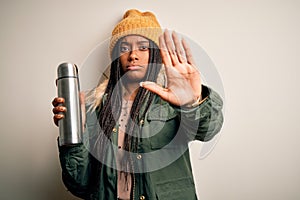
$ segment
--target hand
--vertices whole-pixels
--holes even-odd
[[[52,110],[54,114],[53,119],[56,126],[58,126],[58,121],[64,118],[64,114],[62,113],[66,112],[66,107],[62,106],[64,104],[65,100],[65,99],[61,97],[57,97],[52,101],[52,105],[54,106],[53,110]]]
[[[53,110],[52,110],[54,114],[53,119],[56,126],[58,126],[58,121],[64,118],[64,113],[66,112],[67,108],[64,106],[63,106],[65,102],[65,99],[61,97],[57,97],[52,101],[52,105],[54,106]],[[86,118],[85,111],[86,113],[85,104],[85,96],[83,92],[80,92],[80,100],[82,115],[82,120],[83,127],[84,129],[85,120],[86,122]]]
[[[165,100],[174,105],[179,106],[190,104],[194,102],[201,97],[201,82],[200,73],[197,69],[195,65],[190,47],[183,38],[180,43],[177,35],[173,30],[172,35],[172,40],[168,30],[166,30],[163,35],[159,39],[159,47],[160,47],[163,64],[165,65],[167,80],[167,87],[165,88],[162,87],[153,82],[146,81],[141,83],[141,86],[155,93]]]

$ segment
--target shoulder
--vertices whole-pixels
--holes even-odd
[[[101,103],[105,97],[105,91],[108,83],[108,79],[107,79],[102,82],[95,88],[91,90],[86,92],[86,106],[87,106],[89,110],[94,109],[96,109]]]

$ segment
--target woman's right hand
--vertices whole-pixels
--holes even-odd
[[[65,101],[65,99],[61,97],[57,97],[53,99],[52,104],[54,106],[53,111],[52,109],[54,115],[53,118],[55,125],[58,126],[58,121],[64,118],[65,115],[63,114],[65,113],[67,109],[64,105]],[[86,120],[85,97],[85,96],[83,92],[80,92],[80,100],[82,115],[82,120],[83,128]]]
[[[61,97],[57,97],[53,99],[52,104],[54,106],[53,110],[52,110],[54,114],[53,119],[56,126],[58,126],[58,121],[64,118],[64,112],[66,112],[66,107],[63,106],[65,101],[65,99]]]

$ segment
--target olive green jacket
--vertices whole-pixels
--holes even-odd
[[[136,152],[132,152],[131,156],[133,167],[133,184],[131,193],[134,200],[180,200],[184,199],[193,200],[197,199],[190,161],[188,143],[193,140],[207,141],[213,138],[220,130],[223,124],[222,105],[222,101],[220,97],[217,93],[203,85],[202,95],[205,99],[201,104],[196,107],[190,108],[181,108],[171,105],[156,95],[146,114],[138,119],[136,130],[141,134]],[[95,173],[95,168],[99,166],[99,161],[90,149],[90,139],[99,131],[97,125],[97,113],[87,113],[87,121],[84,136],[84,143],[76,146],[63,146],[59,147],[60,159],[62,170],[62,178],[65,185],[71,193],[84,199],[111,200],[117,200],[117,171],[115,168],[115,155],[117,140],[118,124],[113,130],[112,137],[108,140],[109,146],[106,159],[98,177]]]

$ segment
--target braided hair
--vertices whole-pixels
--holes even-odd
[[[96,141],[94,144],[94,152],[97,152],[98,156],[100,155],[102,161],[105,159],[107,147],[108,149],[107,139],[111,138],[112,130],[116,125],[121,113],[122,105],[122,85],[120,82],[122,74],[121,63],[119,58],[120,54],[120,39],[115,46],[112,52],[112,58],[114,58],[111,64],[110,75],[107,86],[105,90],[105,99],[99,108],[98,118],[100,127],[100,132]],[[155,94],[142,87],[139,87],[130,111],[130,118],[126,127],[124,143],[124,150],[128,152],[135,152],[137,150],[139,134],[136,128],[136,123],[141,115],[144,116],[151,104]],[[149,58],[147,71],[144,77],[144,81],[151,81],[156,82],[159,73],[162,65],[162,60],[159,49],[153,41],[149,40]],[[123,168],[125,165],[126,177],[130,173],[131,167],[129,153],[121,161]],[[98,178],[100,175],[102,165],[99,161],[100,166],[96,166],[98,172],[96,176]],[[142,114],[139,112],[143,110]]]

